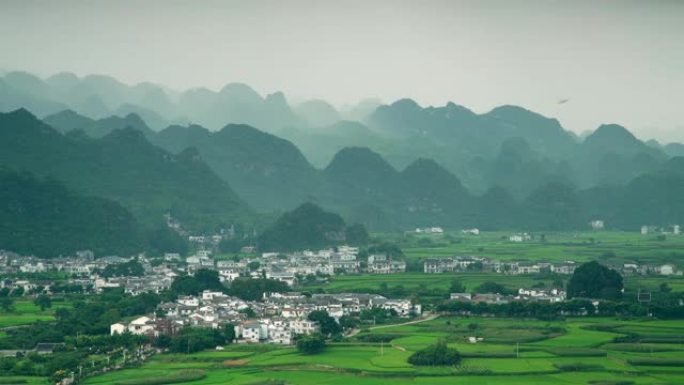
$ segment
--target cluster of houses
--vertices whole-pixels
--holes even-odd
[[[655,234],[663,234],[680,235],[681,233],[680,225],[674,225],[669,227],[665,227],[651,226],[645,225],[641,227],[640,231],[642,235]]]
[[[199,250],[185,259],[176,253],[165,253],[162,263],[153,264],[151,259],[143,255],[127,258],[115,256],[106,256],[95,259],[91,251],[78,252],[75,256],[62,258],[46,259],[0,251],[0,275],[9,276],[24,273],[62,272],[70,276],[65,282],[70,285],[80,285],[84,291],[93,291],[98,292],[108,288],[124,288],[125,292],[135,294],[146,292],[158,293],[169,288],[175,278],[182,274],[192,274],[199,269],[209,269],[218,271],[221,281],[229,282],[239,277],[268,278],[285,282],[290,286],[295,286],[302,277],[312,276],[321,279],[336,274],[353,274],[365,272],[372,274],[392,274],[406,272],[406,263],[387,254],[372,254],[365,260],[359,259],[357,247],[341,246],[337,248],[289,253],[264,253],[259,256],[250,257],[239,260],[215,260],[210,250]],[[103,277],[101,273],[110,265],[130,262],[134,257],[144,268],[144,276]],[[27,292],[31,289],[39,286],[50,292],[50,281],[44,280],[21,280],[0,281],[0,287],[11,286],[24,288]]]
[[[450,299],[454,301],[478,303],[497,304],[503,304],[515,301],[531,301],[548,302],[552,303],[565,301],[566,297],[565,291],[557,289],[545,290],[519,288],[517,295],[505,295],[497,293],[474,294],[472,293],[450,293]]]
[[[219,292],[205,291],[199,296],[181,296],[174,302],[167,302],[159,305],[154,315],[140,317],[127,323],[121,322],[110,325],[110,334],[129,332],[133,334],[155,336],[162,334],[173,334],[185,327],[221,328],[228,324],[234,325],[237,342],[252,343],[270,343],[290,345],[296,335],[304,335],[319,331],[319,324],[306,319],[312,311],[324,310],[337,321],[344,316],[357,316],[364,310],[379,308],[401,317],[419,316],[422,310],[420,304],[414,304],[408,299],[390,299],[374,294],[351,293],[306,295],[297,292],[275,293],[265,297],[262,301],[245,301]]]
[[[222,260],[214,261],[206,250],[185,259],[188,273],[200,268],[208,268],[218,270],[221,281],[231,281],[239,277],[251,276],[255,278],[265,277],[285,282],[290,286],[294,286],[299,278],[312,275],[320,277],[343,273],[350,274],[365,272],[372,274],[388,274],[405,272],[406,264],[403,260],[399,260],[385,254],[373,254],[368,257],[365,265],[358,257],[358,248],[346,246],[341,246],[334,249],[326,249],[315,251],[302,251],[290,253],[263,253],[259,256],[244,258],[240,260]]]
[[[424,273],[443,273],[473,271],[481,271],[512,275],[525,274],[536,274],[546,272],[561,274],[573,274],[576,263],[569,261],[558,263],[549,263],[545,262],[533,263],[529,263],[513,261],[501,261],[479,256],[458,256],[454,257],[428,258],[423,263]]]
[[[423,261],[423,273],[437,274],[444,273],[474,271],[480,271],[511,275],[550,273],[566,275],[573,274],[577,265],[574,261],[554,262],[536,262],[502,261],[479,256],[458,256],[454,257],[430,258]],[[672,264],[655,265],[632,263],[625,263],[621,265],[609,266],[624,275],[659,275],[668,276],[684,274],[683,270],[678,270],[676,266]]]
[[[414,233],[419,234],[444,234],[444,229],[441,227],[436,227],[415,228]]]

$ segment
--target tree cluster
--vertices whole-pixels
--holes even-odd
[[[455,349],[448,347],[445,341],[441,340],[435,344],[414,353],[408,358],[408,362],[413,365],[422,366],[451,366],[456,365],[461,361],[461,357],[458,351]]]

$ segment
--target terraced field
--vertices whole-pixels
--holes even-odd
[[[203,377],[180,383],[197,384],[288,384],[297,385],[320,384],[452,384],[511,384],[515,385],[546,384],[582,384],[603,385],[630,384],[659,385],[684,383],[684,343],[678,341],[684,334],[684,323],[677,321],[624,321],[612,319],[577,319],[550,322],[534,320],[469,318],[443,318],[416,324],[365,330],[350,341],[332,344],[321,354],[309,356],[300,354],[293,349],[275,346],[230,345],[223,351],[210,351],[187,355],[158,355],[141,367],[122,370],[86,380],[85,384],[129,384],[132,379],[136,384],[155,383],[155,379],[164,378],[190,370],[202,370]],[[451,347],[458,349],[464,358],[457,367],[416,367],[408,364],[407,359],[413,352],[433,343],[439,339],[445,339]],[[387,343],[364,343],[369,337],[388,339]],[[616,337],[632,336],[631,342],[616,342]],[[479,343],[468,343],[468,337],[483,338]],[[658,336],[661,342],[641,342]]]

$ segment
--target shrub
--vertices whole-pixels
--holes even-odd
[[[323,351],[325,347],[325,338],[320,334],[317,333],[309,335],[300,337],[296,342],[296,346],[299,351],[305,354],[315,354],[319,353]]]
[[[408,362],[413,365],[422,366],[449,366],[458,364],[461,360],[461,356],[457,350],[447,347],[446,342],[440,340],[438,343],[416,352],[409,357]]]

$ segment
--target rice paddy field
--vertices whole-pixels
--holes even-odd
[[[408,290],[414,290],[419,288],[448,290],[452,281],[457,278],[470,292],[481,284],[488,281],[494,281],[503,285],[508,288],[517,290],[522,287],[530,287],[541,282],[549,288],[556,278],[530,275],[504,275],[493,273],[474,273],[464,272],[462,273],[428,274],[420,273],[410,273],[387,275],[367,275],[369,274],[338,276],[331,278],[329,283],[315,286],[307,287],[310,291],[319,288],[329,292],[343,292],[354,291],[358,292],[378,290],[384,283],[390,288],[401,286]],[[624,281],[627,291],[634,292],[639,288],[654,291],[658,290],[658,286],[663,283],[667,283],[675,292],[684,292],[684,277],[680,276],[672,277],[648,276],[625,276]],[[564,281],[570,278],[570,275],[562,277]]]
[[[623,384],[684,384],[684,323],[680,321],[627,320],[609,319],[573,319],[552,322],[533,320],[442,317],[417,324],[372,328],[345,342],[329,344],[324,352],[316,355],[304,355],[289,347],[254,345],[229,345],[222,351],[209,351],[188,355],[157,355],[141,367],[126,369],[86,379],[85,384],[158,384],[162,383],[213,384],[290,384],[295,385],[334,384],[511,384],[515,385],[574,384],[612,385]],[[457,367],[414,367],[407,362],[408,357],[415,351],[434,343],[441,338],[460,351],[463,359]],[[360,342],[370,334],[388,341],[382,344]],[[633,337],[628,343],[617,338],[628,334]],[[469,343],[469,337],[481,338],[478,343]],[[191,372],[194,376],[183,381]]]
[[[668,263],[681,264],[684,256],[684,235],[668,235],[660,236],[653,234],[643,235],[637,232],[595,231],[597,232],[549,232],[533,234],[534,240],[522,242],[512,242],[508,240],[512,232],[482,232],[478,235],[464,235],[460,233],[447,233],[443,235],[395,234],[375,234],[374,238],[397,243],[408,258],[421,258],[460,255],[479,255],[501,260],[534,261],[563,261],[570,260],[581,262],[593,259],[599,259],[605,262],[637,261],[656,264]]]

